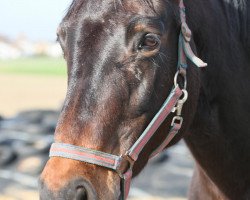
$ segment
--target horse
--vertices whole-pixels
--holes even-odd
[[[250,96],[249,92],[250,78],[250,1],[243,0],[176,0],[74,0],[58,29],[58,39],[63,50],[68,69],[68,90],[55,133],[55,144],[52,145],[51,156],[40,177],[40,200],[57,199],[107,200],[126,199],[131,176],[136,177],[145,166],[150,158],[161,150],[175,144],[183,138],[194,157],[196,165],[195,171],[188,196],[190,200],[250,200]],[[154,119],[161,116],[165,104],[167,112],[153,134],[145,140],[144,134],[149,134],[147,127],[151,130]],[[189,55],[187,49],[192,51],[209,65],[204,68],[196,68],[197,62],[204,66],[201,60]],[[138,144],[142,147],[135,154],[134,147],[138,148]],[[179,13],[181,2],[186,6],[181,9]]]

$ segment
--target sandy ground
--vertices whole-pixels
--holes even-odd
[[[38,109],[53,109],[60,108],[63,102],[66,93],[67,81],[66,77],[55,76],[19,75],[0,74],[0,115],[3,115],[5,117],[9,117],[14,115],[23,110]]]

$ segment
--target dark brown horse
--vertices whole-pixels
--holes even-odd
[[[63,20],[58,30],[58,35],[68,66],[68,92],[55,134],[56,142],[65,143],[96,150],[114,155],[122,155],[132,146],[157,112],[170,92],[172,87],[178,58],[178,38],[180,31],[179,0],[75,0],[72,4],[68,13]],[[207,69],[198,69],[192,63],[188,63],[187,75],[189,99],[184,107],[183,114],[184,121],[181,130],[171,143],[171,146],[183,137],[197,161],[197,167],[191,187],[190,194],[190,200],[214,200],[218,199],[243,200],[250,199],[250,72],[250,3],[246,0],[185,0],[187,22],[193,33],[191,43],[192,49],[196,49],[199,56],[208,63]],[[48,162],[41,176],[40,191],[40,196],[42,200],[57,199],[85,199],[118,200],[120,195],[120,176],[115,172],[99,166],[66,158],[52,157]],[[161,143],[165,138],[170,126],[172,118],[167,118],[139,156],[138,160],[133,169],[133,176],[137,175],[147,163],[151,154]]]

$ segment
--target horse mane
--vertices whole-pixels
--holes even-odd
[[[229,22],[230,28],[230,33],[232,33],[238,40],[242,42],[243,45],[246,49],[250,56],[250,13],[248,12],[250,9],[250,4],[248,0],[231,0],[223,1],[227,20]]]

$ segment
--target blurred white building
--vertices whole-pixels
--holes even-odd
[[[40,56],[40,55],[52,57],[56,58],[62,56],[62,52],[61,48],[59,44],[55,42],[39,41],[41,42],[31,42],[25,35],[21,35],[15,40],[11,40],[3,36],[0,36],[0,59],[6,60],[7,59],[16,59],[22,57]]]
[[[1,36],[0,37],[0,59],[15,59],[21,56],[22,53],[21,52],[15,45],[11,43],[12,42],[5,37]]]

